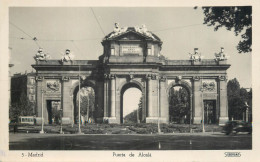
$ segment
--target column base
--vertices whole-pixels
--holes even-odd
[[[194,117],[193,120],[193,124],[201,124],[202,119],[200,118],[202,117]]]
[[[219,125],[225,125],[225,123],[229,120],[228,117],[219,117]]]
[[[158,117],[146,117],[146,123],[158,123]],[[160,117],[159,120],[160,123],[168,123],[168,121],[166,117]]]
[[[105,117],[100,117],[95,119],[97,120],[94,122],[99,123],[104,123],[105,119]]]
[[[116,119],[116,117],[104,117],[103,120],[104,118],[106,122],[110,124],[115,123],[117,124],[118,123]]]

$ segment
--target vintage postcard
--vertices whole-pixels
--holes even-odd
[[[3,92],[1,102],[1,140],[0,161],[246,161],[256,161],[260,158],[257,153],[259,143],[257,139],[259,122],[256,115],[259,111],[257,98],[259,86],[257,82],[259,69],[257,52],[259,51],[257,34],[259,25],[257,15],[259,2],[196,2],[189,1],[181,3],[167,2],[169,1],[155,2],[148,1],[125,3],[121,1],[94,3],[87,1],[70,2],[66,1],[2,1],[1,24],[1,88]]]

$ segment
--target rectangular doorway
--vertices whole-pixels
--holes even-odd
[[[61,116],[61,111],[60,113],[61,108],[61,104],[60,100],[47,100],[47,105],[48,119],[48,123],[51,124],[55,123],[58,124]]]
[[[205,124],[215,124],[217,123],[216,116],[216,100],[204,100],[204,120]]]

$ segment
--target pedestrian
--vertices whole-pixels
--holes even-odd
[[[16,121],[14,124],[14,135],[17,131],[18,129],[17,126],[18,128]]]

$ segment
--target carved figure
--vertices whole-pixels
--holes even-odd
[[[66,61],[64,62],[73,61],[74,57],[74,56],[70,51],[69,49],[66,49],[65,53],[62,57],[61,62],[63,62]]]
[[[219,53],[215,53],[215,59],[216,61],[220,61],[227,60],[228,56],[226,56],[225,52],[224,54],[224,49],[225,48],[221,47],[221,51]]]
[[[122,33],[126,32],[127,28],[127,27],[120,28],[119,23],[115,23],[115,26],[113,32],[109,37],[110,38],[111,38]]]
[[[47,58],[51,57],[47,54],[43,53],[43,49],[41,48],[39,48],[35,56],[34,57],[35,60],[38,61],[46,61],[47,63]]]
[[[195,61],[201,61],[202,57],[200,53],[198,52],[198,48],[195,48],[194,51],[194,53],[189,53],[190,57],[190,60]]]
[[[141,28],[137,27],[134,27],[136,32],[143,34],[153,39],[155,39],[152,34],[148,31],[145,24],[142,24]]]

